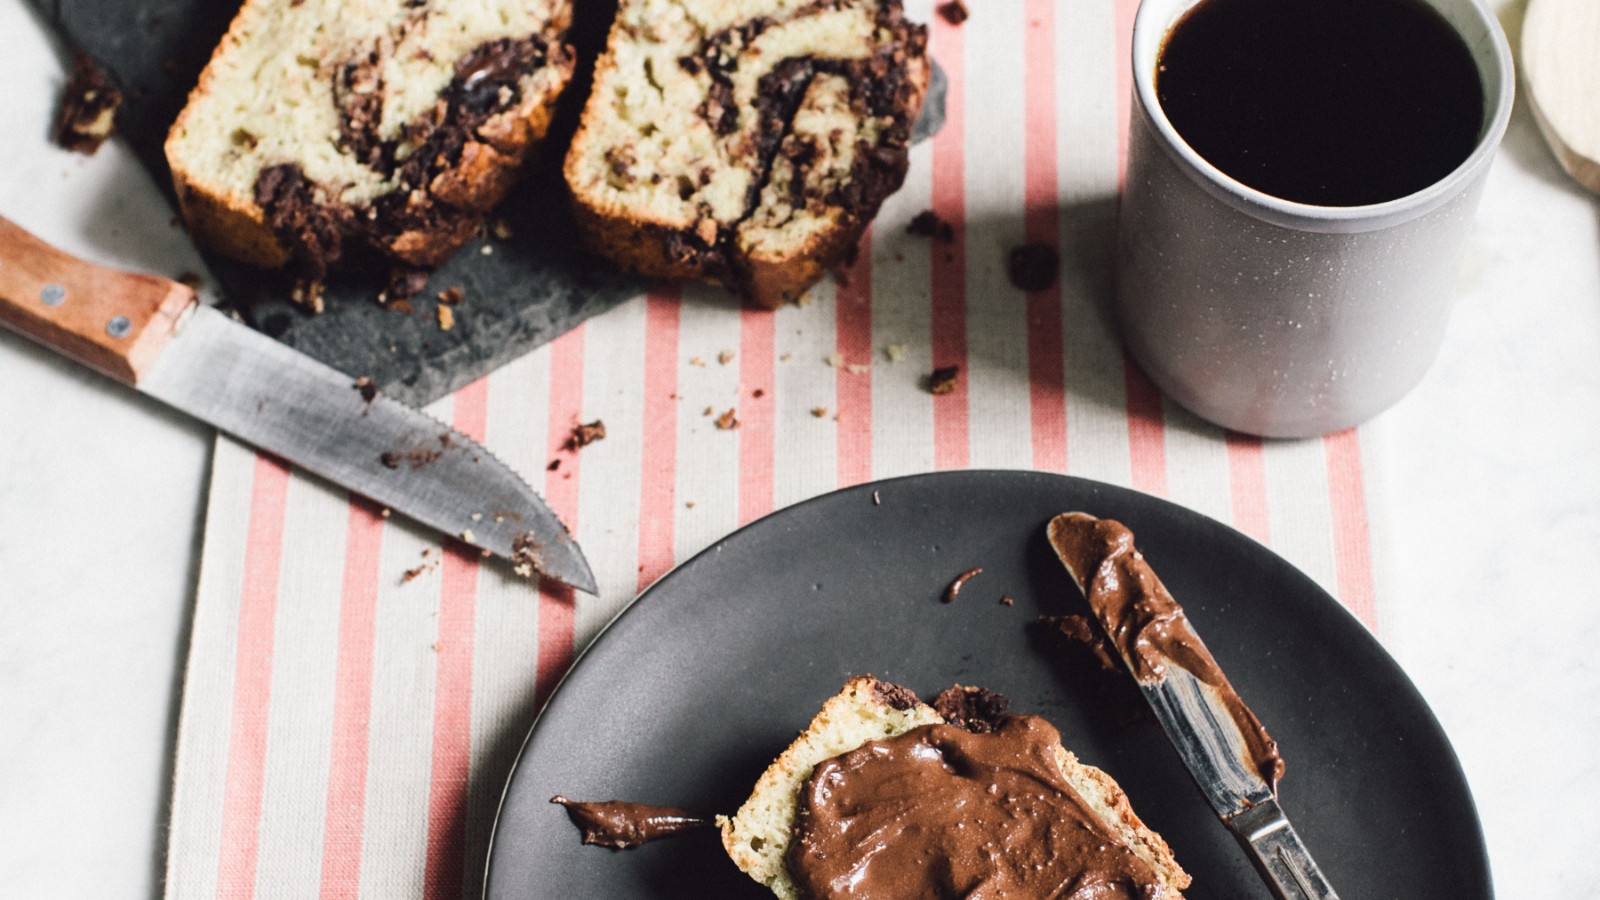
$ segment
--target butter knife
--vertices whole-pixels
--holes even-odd
[[[1122,524],[1081,513],[1065,513],[1050,521],[1049,542],[1088,601],[1109,640],[1110,648],[1126,666],[1211,807],[1244,849],[1274,895],[1281,900],[1335,900],[1337,896],[1277,802],[1277,785],[1284,767],[1275,742],[1237,694],[1176,603],[1135,548],[1131,532]]]
[[[0,216],[0,324],[98,372],[417,521],[512,562],[523,575],[533,571],[592,594],[597,590],[591,568],[559,518],[521,477],[473,439],[259,333],[202,304],[190,287],[161,277],[119,271],[85,262],[47,244]]]

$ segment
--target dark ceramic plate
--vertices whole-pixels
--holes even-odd
[[[728,537],[655,583],[594,643],[553,696],[527,740],[502,800],[488,865],[488,898],[759,898],[772,896],[735,869],[709,831],[620,853],[584,845],[550,796],[633,800],[721,813],[735,811],[762,770],[850,674],[871,673],[929,695],[955,682],[985,686],[1010,696],[1014,711],[1040,713],[1057,725],[1070,749],[1119,780],[1143,820],[1165,837],[1194,880],[1190,900],[1270,897],[1250,865],[1209,809],[1126,675],[1099,671],[1082,648],[1065,646],[1031,624],[1038,614],[1088,611],[1044,540],[1044,525],[1057,512],[1079,510],[1124,521],[1240,692],[1279,741],[1288,764],[1281,803],[1338,891],[1347,898],[1476,900],[1493,896],[1485,848],[1471,796],[1450,745],[1412,683],[1363,627],[1310,579],[1260,545],[1221,524],[1159,499],[1089,481],[1039,473],[964,472],[920,476],[851,488],[782,510]],[[975,565],[985,568],[949,606],[939,596],[955,575]]]

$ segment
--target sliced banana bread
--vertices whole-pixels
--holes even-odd
[[[929,79],[925,27],[904,20],[900,0],[621,0],[580,126],[566,158],[565,171],[584,238],[593,249],[647,276],[671,280],[708,279],[723,283],[760,306],[775,307],[794,298],[848,257],[884,199],[901,185],[907,166],[907,146]]]
[[[222,254],[266,268],[295,262],[304,274],[318,276],[350,246],[367,246],[409,265],[438,266],[473,235],[487,210],[505,195],[528,153],[547,131],[557,98],[571,77],[575,57],[566,42],[572,0],[489,0],[481,3],[409,0],[246,0],[169,133],[165,148],[183,215],[199,241]]]
[[[1061,746],[1052,728],[1033,716],[1004,716],[1004,699],[981,689],[957,686],[941,694],[931,707],[907,689],[866,676],[851,679],[839,694],[829,699],[807,728],[760,777],[750,797],[733,817],[718,817],[724,848],[737,866],[785,900],[807,897],[794,878],[789,863],[796,841],[808,840],[799,825],[804,792],[823,797],[840,784],[812,785],[818,772],[832,778],[841,760],[887,754],[890,741],[925,735],[928,743],[915,752],[941,752],[957,728],[1007,741],[1006,731],[1021,728],[1048,736],[1047,749],[1077,807],[1085,812],[1081,821],[1057,830],[1095,829],[1103,838],[1089,842],[1097,860],[1085,860],[1079,888],[1106,891],[1083,896],[1137,896],[1151,900],[1178,900],[1190,881],[1163,840],[1141,822],[1114,781],[1102,771],[1083,764]],[[1108,858],[1135,858],[1129,865],[1141,873],[1138,885],[1090,883]],[[962,862],[938,859],[936,850],[924,863],[931,872],[961,869]],[[875,852],[868,842],[855,842],[863,874]],[[972,760],[961,758],[958,749],[942,764],[966,772]],[[949,800],[934,793],[924,797],[929,808],[949,810]],[[956,826],[984,827],[981,820]],[[904,803],[905,797],[883,801]],[[924,798],[912,797],[913,807]],[[1139,893],[1116,893],[1131,888]]]

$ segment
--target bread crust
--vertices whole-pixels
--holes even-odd
[[[458,157],[429,180],[424,201],[431,207],[422,214],[408,216],[404,226],[386,231],[380,215],[349,216],[375,224],[370,232],[350,235],[405,264],[432,268],[441,264],[476,234],[486,213],[503,199],[515,183],[527,159],[548,133],[557,105],[575,70],[575,54],[563,41],[571,20],[571,6],[563,3],[548,23],[547,57],[540,71],[550,74],[539,82],[539,92],[524,92],[516,106],[492,116],[479,125],[462,145]],[[217,189],[216,183],[196,169],[203,161],[187,159],[179,143],[201,98],[216,90],[220,59],[238,51],[250,18],[242,8],[217,46],[169,133],[164,146],[181,214],[198,244],[222,255],[263,268],[281,268],[295,260],[294,250],[282,239],[255,198]],[[269,0],[247,0],[247,6]],[[404,187],[374,201],[381,202]]]

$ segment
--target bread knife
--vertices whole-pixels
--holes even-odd
[[[1276,787],[1283,768],[1275,743],[1237,694],[1178,606],[1133,545],[1131,533],[1122,524],[1081,513],[1065,513],[1050,521],[1049,541],[1103,626],[1110,650],[1124,663],[1209,804],[1244,849],[1274,895],[1281,900],[1336,900],[1337,896],[1278,803]]]
[[[473,439],[202,304],[190,287],[161,277],[114,270],[71,257],[0,216],[0,323],[24,336],[261,449],[493,555],[508,559],[525,575],[531,570],[591,594],[597,590],[591,568],[559,518],[520,476]]]

